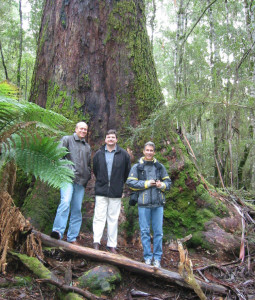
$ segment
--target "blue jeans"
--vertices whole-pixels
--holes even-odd
[[[139,218],[139,222],[141,235],[141,240],[143,247],[143,251],[144,259],[152,259],[156,260],[161,261],[162,251],[163,228],[163,206],[159,207],[152,208],[142,207],[138,207]],[[151,249],[150,226],[152,224],[153,234],[153,255]]]
[[[82,217],[81,208],[84,195],[86,189],[81,185],[68,183],[65,187],[60,189],[61,199],[59,204],[54,222],[52,231],[57,231],[60,233],[60,237],[62,240],[67,225],[68,217],[70,212],[69,228],[67,234],[67,241],[70,242],[76,241],[76,239],[79,233],[82,221]]]

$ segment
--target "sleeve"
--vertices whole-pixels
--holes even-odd
[[[91,175],[91,147],[89,146],[88,162],[88,168]]]
[[[124,177],[124,181],[125,183],[127,179],[130,171],[131,167],[130,157],[128,153],[126,153],[125,162],[125,170]]]
[[[62,137],[58,145],[59,148],[63,147],[67,148],[68,152],[69,151],[69,147],[68,136],[63,136],[65,137]],[[62,158],[64,159],[67,157],[65,156]]]
[[[162,181],[163,183],[161,188],[160,188],[163,192],[167,190],[171,190],[170,189],[172,183],[170,178],[164,166],[162,164],[162,175],[161,173]]]
[[[95,176],[96,178],[97,176],[97,167],[98,157],[98,153],[96,153],[93,159],[93,172]]]
[[[139,180],[138,178],[137,165],[139,164],[135,164],[131,169],[128,177],[126,183],[130,188],[131,190],[135,191],[144,190],[148,188],[149,188],[148,181],[149,180]]]

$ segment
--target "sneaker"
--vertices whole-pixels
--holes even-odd
[[[99,250],[99,243],[93,243],[93,247],[95,250]]]
[[[160,262],[159,260],[154,260],[153,265],[155,267],[160,268],[161,267]]]
[[[107,246],[107,250],[112,253],[114,254],[118,254],[118,253],[115,247],[111,247]]]
[[[59,240],[60,238],[60,233],[57,231],[52,231],[50,235],[52,238]]]
[[[150,265],[151,265],[151,259],[145,259],[145,264]]]

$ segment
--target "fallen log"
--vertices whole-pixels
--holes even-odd
[[[178,273],[167,270],[163,268],[157,268],[153,266],[147,265],[145,263],[139,262],[124,256],[103,251],[95,250],[91,248],[80,246],[74,245],[70,243],[60,240],[54,239],[47,235],[37,231],[33,230],[32,232],[39,238],[40,238],[43,244],[47,246],[56,247],[60,248],[65,251],[92,259],[110,263],[119,266],[128,270],[132,272],[143,274],[157,278],[163,279],[168,282],[174,283],[185,288],[192,289],[192,287],[188,284],[185,281]],[[213,292],[221,294],[227,294],[229,290],[225,287],[221,285],[208,283],[202,281],[198,279],[196,280],[204,292]]]

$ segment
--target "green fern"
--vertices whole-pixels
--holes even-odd
[[[73,164],[71,162],[61,159],[67,154],[67,149],[58,147],[58,143],[56,141],[56,137],[65,134],[60,130],[73,123],[62,116],[49,110],[43,109],[35,104],[23,101],[19,101],[4,97],[0,95],[0,169],[7,162],[12,160],[22,169],[27,173],[31,173],[36,177],[54,187],[60,187],[67,182],[72,182],[73,173],[67,165]]]
[[[0,83],[0,95],[4,95],[4,96],[13,98],[14,99],[19,99],[20,97],[21,92],[19,88],[18,87],[7,80],[5,80]]]

